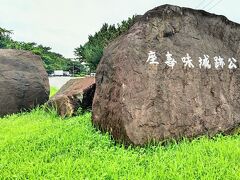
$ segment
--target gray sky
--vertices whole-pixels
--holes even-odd
[[[147,11],[157,6],[164,4],[172,4],[187,7],[204,9],[214,13],[224,15],[231,20],[240,23],[240,13],[239,9],[240,5],[240,0],[0,0],[0,27],[15,31],[12,36],[14,40],[30,42],[34,42],[51,47],[54,51],[64,55],[66,57],[73,57],[73,49],[86,42],[89,34],[93,34],[100,29],[103,23],[115,24],[135,14],[143,14]]]

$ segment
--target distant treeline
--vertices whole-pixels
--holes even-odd
[[[79,47],[75,48],[74,53],[78,60],[73,63],[73,62],[59,54],[51,51],[51,47],[46,47],[42,45],[39,45],[33,42],[22,42],[14,41],[11,37],[12,31],[10,31],[0,27],[0,48],[5,49],[11,49],[26,50],[30,51],[35,54],[40,56],[43,60],[43,62],[47,72],[50,74],[55,70],[59,70],[70,71],[72,74],[73,68],[76,75],[81,73],[86,74],[86,68],[80,63],[84,62],[89,67],[91,72],[95,72],[97,66],[100,61],[101,57],[102,57],[104,48],[112,41],[119,36],[128,31],[134,22],[135,16],[133,17],[116,25],[109,25],[105,23],[98,32],[93,35],[89,35],[88,40],[84,45],[80,45]]]
[[[39,45],[33,42],[29,43],[23,42],[14,41],[11,37],[12,32],[8,30],[1,28],[0,29],[0,48],[5,49],[14,49],[31,51],[33,53],[40,56],[42,59],[46,70],[49,74],[53,72],[55,70],[63,70],[72,72],[74,68],[75,73],[79,73],[82,71],[84,71],[84,67],[79,63],[81,62],[74,62],[74,63],[60,54],[53,52],[52,52],[50,47],[45,47],[41,45]]]
[[[106,46],[113,40],[127,31],[128,31],[134,22],[135,16],[131,17],[133,18],[128,18],[128,20],[127,21],[123,21],[119,24],[116,25],[118,26],[113,25],[109,25],[105,23],[100,30],[93,35],[89,35],[88,40],[88,42],[83,45],[78,46],[80,47],[75,48],[75,56],[81,61],[87,63],[91,70],[91,71],[95,71],[100,60],[103,54],[103,51]]]

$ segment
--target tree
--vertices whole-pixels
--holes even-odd
[[[127,21],[122,21],[119,25],[118,23],[117,27],[114,25],[108,25],[107,23],[103,24],[103,25],[100,30],[93,35],[89,35],[88,40],[88,42],[83,45],[81,45],[74,50],[75,55],[78,59],[80,62],[84,62],[87,63],[90,68],[90,69],[93,73],[96,69],[102,57],[104,48],[112,41],[119,36],[129,30],[129,29],[133,24],[135,16],[132,16],[134,17],[128,19]]]
[[[12,31],[8,30],[5,29],[0,27],[0,36],[4,36],[10,34],[12,34]]]
[[[73,64],[70,60],[64,57],[60,54],[53,52],[52,52],[50,47],[46,47],[42,45],[39,45],[34,42],[21,42],[15,41],[11,39],[10,34],[12,34],[12,31],[7,30],[3,28],[0,28],[0,48],[9,49],[14,49],[31,51],[33,53],[40,56],[42,58],[44,66],[47,72],[50,74],[55,70],[62,70],[69,71],[71,72],[73,68],[72,69]],[[74,65],[75,67],[75,72],[80,74],[80,70],[83,70],[82,65],[78,63]]]

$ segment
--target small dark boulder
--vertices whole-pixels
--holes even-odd
[[[44,68],[42,60],[39,56],[32,54],[31,52],[19,50],[0,49],[0,116],[19,112],[23,110],[28,110],[45,103],[49,97],[49,83],[48,76]]]
[[[67,117],[71,116],[76,115],[81,111],[90,110],[92,107],[92,103],[95,91],[95,86],[96,88],[95,82],[95,78],[91,77],[86,77],[88,78],[83,78],[71,79],[52,97],[50,99],[47,103],[47,106],[51,108],[52,107],[56,109],[58,114],[63,117]]]

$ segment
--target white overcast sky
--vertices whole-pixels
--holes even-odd
[[[147,11],[157,6],[165,4],[170,4],[187,7],[209,10],[214,13],[224,15],[231,20],[240,23],[240,13],[239,9],[240,5],[240,0],[0,0],[0,27],[13,30],[14,34],[12,36],[14,40],[30,42],[35,42],[52,48],[56,52],[62,54],[66,57],[74,57],[73,50],[81,44],[83,44],[87,41],[88,35],[93,34],[100,29],[103,23],[115,24],[135,14],[143,14]]]

